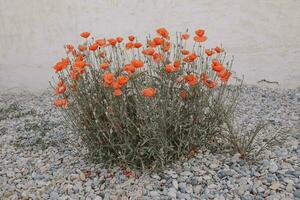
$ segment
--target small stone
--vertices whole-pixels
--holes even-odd
[[[157,180],[161,180],[161,177],[156,174],[153,174],[151,177]]]
[[[273,173],[277,172],[278,168],[277,164],[273,161],[272,160],[269,164],[269,171]]]
[[[102,197],[101,196],[97,196],[93,199],[96,200],[102,200]]]
[[[238,153],[234,155],[231,159],[232,162],[236,162],[240,160],[241,154]]]
[[[15,173],[13,171],[9,171],[6,173],[7,177],[11,178],[14,177]]]
[[[300,190],[296,190],[294,193],[294,197],[300,198]]]
[[[258,193],[262,193],[266,190],[262,187],[258,187],[257,189]]]
[[[205,180],[210,180],[211,178],[212,177],[208,175],[204,175],[203,178]]]
[[[272,184],[269,188],[275,191],[279,189],[279,188],[283,186],[278,182],[276,182]]]
[[[158,192],[156,191],[150,191],[150,193],[149,193],[151,197],[156,197],[160,196]]]
[[[50,194],[50,199],[55,200],[59,199],[59,195],[57,191],[52,191]]]
[[[179,174],[182,176],[192,176],[193,174],[189,171],[185,171]]]
[[[85,181],[86,179],[85,174],[84,173],[80,171],[79,173],[79,177],[81,181]]]
[[[170,188],[168,191],[168,196],[174,199],[176,199],[176,194],[177,192],[175,188]]]
[[[251,194],[245,194],[242,199],[243,200],[253,200],[253,198]]]
[[[249,185],[248,184],[243,182],[244,183],[240,183],[240,185],[238,189],[238,193],[241,197],[249,188]]]
[[[195,194],[200,194],[202,190],[202,186],[200,185],[196,185],[193,189]]]
[[[295,177],[300,178],[300,171],[295,171],[293,174]]]
[[[172,184],[177,191],[178,189],[178,183],[176,179],[173,179]]]
[[[217,185],[213,184],[209,184],[211,185],[208,185],[208,189],[212,189],[217,188]]]
[[[224,172],[227,176],[231,176],[235,173],[231,170],[224,170]]]
[[[244,161],[246,160],[241,160],[238,162],[240,166],[244,166],[246,162]]]
[[[118,196],[114,195],[112,195],[108,198],[111,200],[118,200]]]
[[[294,183],[288,183],[287,187],[286,185],[286,190],[291,193],[292,191],[293,193],[293,187],[294,189],[293,184]]]
[[[190,194],[193,193],[193,186],[191,184],[187,184],[187,185],[186,189],[187,187],[186,192]]]
[[[226,175],[224,171],[225,170],[220,170],[217,174],[220,179],[224,178]]]
[[[70,174],[69,179],[72,181],[79,179],[79,175],[77,174]]]
[[[209,167],[212,169],[215,169],[219,167],[219,166],[218,162],[213,162],[212,165],[211,163]]]
[[[177,199],[182,200],[189,199],[189,195],[184,193],[182,193],[178,191],[176,195],[177,197]]]
[[[186,193],[187,188],[187,184],[184,182],[180,182],[178,185],[180,192],[185,193]]]
[[[24,191],[21,193],[22,199],[29,199],[29,195],[27,191]]]
[[[272,183],[274,179],[273,180],[273,175],[271,174],[267,174],[266,176],[266,180],[270,183]]]

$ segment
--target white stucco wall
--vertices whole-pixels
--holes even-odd
[[[202,28],[206,29],[209,39],[208,46],[222,43],[229,53],[236,56],[234,69],[239,75],[244,74],[246,82],[255,83],[262,79],[279,82],[282,87],[296,87],[300,85],[300,0],[168,0],[0,0],[0,90],[12,89],[16,88],[20,89],[38,90],[48,87],[48,81],[53,74],[52,67],[56,60],[63,56],[63,45],[67,43],[77,43],[80,39],[79,34],[83,31],[89,31],[97,37],[106,36],[114,36],[134,34],[141,36],[154,31],[157,27],[164,26],[172,32],[185,30],[187,28],[193,29]]]

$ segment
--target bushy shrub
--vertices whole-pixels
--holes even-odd
[[[165,28],[158,28],[154,38],[147,38],[146,44],[142,44],[132,35],[128,37],[128,41],[124,42],[122,37],[93,39],[88,32],[83,32],[81,36],[85,41],[76,48],[69,44],[65,46],[67,57],[59,61],[54,67],[59,79],[55,86],[55,92],[58,96],[54,103],[55,106],[64,108],[66,119],[79,133],[92,158],[108,165],[114,164],[123,165],[141,169],[150,168],[160,168],[174,161],[191,154],[203,146],[210,147],[218,138],[227,118],[231,115],[234,109],[239,88],[230,88],[227,83],[231,76],[232,59],[227,60],[225,50],[220,47],[205,49],[201,44],[207,40],[205,31],[200,29],[195,31],[195,35],[191,39],[189,33],[177,33],[173,41]]]

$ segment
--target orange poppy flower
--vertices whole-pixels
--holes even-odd
[[[79,76],[79,72],[76,70],[71,70],[69,76],[70,74],[71,79],[73,80],[77,80]]]
[[[104,51],[100,52],[99,53],[99,57],[104,58],[106,56],[106,52]]]
[[[169,65],[165,65],[164,71],[167,73],[170,73],[174,71],[173,66],[172,64],[167,64]]]
[[[213,61],[212,59],[212,63],[211,66],[213,70],[217,72],[222,72],[220,71],[224,70],[224,66],[216,59],[214,59]]]
[[[58,107],[62,107],[67,108],[68,104],[68,100],[66,99],[56,99],[54,102],[54,106]]]
[[[208,74],[206,73],[202,73],[200,74],[200,78],[203,82],[204,81],[208,79]]]
[[[192,62],[198,58],[197,54],[193,53],[192,54],[188,56],[189,60],[189,62]]]
[[[88,32],[83,32],[79,35],[84,38],[88,38],[90,35],[90,33]]]
[[[92,44],[90,47],[89,45],[89,50],[93,51],[97,50],[98,46],[98,45],[99,44],[96,43]]]
[[[164,42],[162,46],[162,50],[165,52],[169,51],[171,47],[171,43],[167,42]]]
[[[178,70],[180,67],[181,61],[180,60],[176,60],[173,65],[176,70]]]
[[[66,44],[66,48],[70,51],[72,51],[74,49],[73,45],[69,44]]]
[[[227,82],[232,74],[230,71],[226,70],[223,71],[225,72],[219,73],[218,74],[218,75],[220,78],[222,82]]]
[[[67,57],[66,59],[62,59],[61,61],[57,62],[53,68],[55,69],[56,73],[65,69],[69,65],[70,61]]]
[[[115,46],[117,42],[117,40],[113,38],[109,38],[111,39],[108,39],[109,44],[113,46]]]
[[[131,64],[127,64],[123,67],[123,71],[125,71],[130,74],[135,72],[136,68]]]
[[[121,37],[117,37],[116,40],[119,44],[120,43],[123,41],[123,38]]]
[[[124,76],[119,76],[117,79],[117,80],[119,84],[119,85],[123,86],[127,84],[128,80],[129,80],[128,77]]]
[[[217,83],[216,81],[207,79],[205,81],[204,79],[204,83],[208,88],[212,88],[216,87]]]
[[[188,55],[190,52],[188,50],[184,49],[180,51],[182,52],[181,53],[184,55]]]
[[[159,37],[155,37],[153,40],[153,41],[155,44],[155,45],[159,46],[157,45],[162,45],[164,41],[163,39]]]
[[[55,93],[56,95],[63,94],[65,93],[67,88],[66,89],[66,85],[62,82],[63,84],[62,85],[58,85],[56,89],[55,88]]]
[[[75,61],[73,65],[75,69],[76,68],[79,68],[80,69],[85,67],[86,66],[86,62],[84,61],[82,61],[78,60],[80,61]]]
[[[134,43],[133,42],[129,42],[125,44],[125,48],[128,49],[130,49],[134,47]]]
[[[207,56],[212,56],[214,53],[214,51],[207,49],[206,48],[205,53]]]
[[[156,52],[152,55],[154,62],[159,62],[163,61],[163,57],[160,53]]]
[[[222,64],[216,65],[212,65],[214,64],[211,65],[213,70],[217,72],[220,72],[224,70],[224,66]]]
[[[83,51],[87,50],[87,47],[83,45],[78,45],[78,50]]]
[[[193,86],[197,84],[198,82],[198,81],[195,75],[191,74],[185,76],[185,81],[191,86]]]
[[[181,37],[184,41],[185,40],[189,39],[190,35],[187,33],[185,33],[181,35]]]
[[[222,70],[217,72],[217,75],[220,77],[222,77],[226,75],[227,70],[225,68]]]
[[[135,43],[134,42],[134,47],[137,48],[139,48],[143,46],[143,44],[139,42]]]
[[[201,29],[199,29],[195,31],[195,34],[199,37],[200,37],[204,36],[205,32],[205,30]]]
[[[220,53],[224,51],[224,50],[217,46],[217,47],[214,48],[214,50],[218,53]]]
[[[110,65],[109,63],[105,62],[101,64],[100,63],[100,68],[104,70],[108,69]]]
[[[64,85],[64,81],[62,77],[58,83],[57,81],[57,86],[60,87]]]
[[[103,78],[105,83],[109,85],[113,83],[114,79],[114,75],[111,73],[110,72],[103,74],[102,77]]]
[[[153,55],[155,51],[154,49],[150,48],[146,49],[141,52],[146,55]]]
[[[187,99],[188,95],[188,94],[185,90],[181,90],[179,93],[179,96],[183,99]]]
[[[96,42],[100,47],[102,47],[106,45],[106,40],[104,39],[97,39]]]
[[[114,96],[121,96],[122,94],[122,93],[121,89],[115,89],[113,93]]]
[[[220,65],[221,64],[218,59],[213,59],[212,62],[213,65]]]
[[[113,81],[112,84],[113,89],[116,89],[114,90],[119,89],[121,88],[121,85],[117,82]]]
[[[63,63],[66,65],[69,65],[70,63],[70,59],[68,58],[62,58],[61,61]]]
[[[131,41],[133,41],[135,38],[135,36],[131,35],[127,37],[129,38],[128,39]]]
[[[83,55],[82,54],[78,54],[75,59],[75,63],[77,61],[83,61],[84,59]]]
[[[133,59],[131,62],[132,65],[136,68],[140,68],[144,66],[144,62],[140,60],[136,59]]]
[[[157,46],[155,42],[152,40],[148,40],[147,43],[149,47],[154,48]]]
[[[154,88],[150,87],[146,88],[143,90],[143,96],[148,97],[154,97],[156,93],[156,90]]]
[[[158,28],[156,31],[158,34],[167,39],[169,38],[169,32],[166,30],[168,29],[166,29],[162,27],[163,28]]]
[[[200,36],[195,36],[194,39],[195,42],[204,42],[208,39],[207,38],[206,36],[198,37]]]

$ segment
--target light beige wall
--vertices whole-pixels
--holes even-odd
[[[136,34],[141,36],[154,31],[156,27],[165,26],[171,31],[183,31],[187,27],[192,29],[201,28],[206,29],[209,39],[208,46],[222,43],[229,53],[235,55],[235,70],[239,74],[244,74],[246,82],[255,83],[262,79],[277,81],[284,87],[293,87],[300,86],[300,0],[294,0],[164,0],[0,0],[0,90],[12,88],[23,88],[33,90],[42,89],[48,87],[48,81],[53,74],[52,67],[56,60],[63,56],[63,44],[68,43],[76,43],[80,40],[79,33],[83,31],[90,31],[96,36],[112,36]]]

